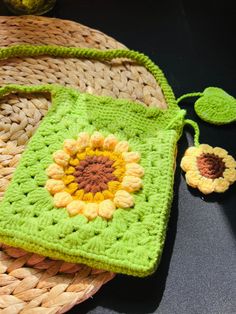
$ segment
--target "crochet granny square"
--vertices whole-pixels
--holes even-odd
[[[176,143],[181,134],[185,112],[172,103],[167,111],[150,108],[128,101],[84,94],[71,89],[52,85],[35,87],[11,86],[11,90],[18,90],[26,92],[51,90],[52,96],[52,106],[29,143],[0,206],[0,240],[5,243],[23,248],[36,253],[70,262],[81,262],[93,267],[136,276],[145,276],[152,273],[158,265],[164,243],[172,195],[175,161]]]

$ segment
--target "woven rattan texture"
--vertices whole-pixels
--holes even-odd
[[[29,253],[19,249],[0,244],[0,314],[14,314],[19,313],[24,314],[41,313],[46,314],[63,313],[67,311],[76,304],[80,303],[87,299],[99,290],[99,288],[109,280],[113,278],[114,274],[93,269],[89,267],[79,264],[75,264],[52,260],[36,254]]]
[[[82,302],[96,292],[102,284],[111,279],[113,275],[109,272],[100,273],[88,267],[55,261],[16,249],[2,246],[0,253],[0,295],[0,305],[1,313],[63,313],[76,304]],[[0,61],[0,86],[11,83],[26,84],[57,83],[77,88],[82,91],[103,95],[108,95],[118,98],[127,98],[162,108],[166,108],[166,104],[162,93],[152,76],[143,67],[127,62],[116,61],[104,63],[96,61],[43,57],[36,58],[14,58],[4,61]],[[22,43],[35,44],[48,44],[105,49],[112,48],[124,48],[124,46],[113,39],[97,31],[73,22],[47,18],[25,16],[27,17],[0,17],[0,46],[8,46]],[[34,132],[40,121],[47,111],[51,101],[41,95],[21,95],[10,95],[0,101],[0,197],[1,199],[15,169],[27,142]]]
[[[152,76],[145,68],[136,65],[129,61],[115,61],[104,63],[88,60],[81,60],[70,58],[65,59],[61,58],[39,57],[40,58],[27,58],[20,60],[16,58],[5,61],[1,61],[0,80],[0,85],[12,83],[24,84],[57,83],[77,88],[81,91],[85,91],[101,95],[111,96],[117,98],[126,98],[162,108],[166,108],[166,104],[161,90],[157,85],[155,80]],[[0,17],[0,47],[18,44],[42,44],[61,45],[69,47],[83,47],[103,49],[113,48],[116,49],[125,47],[113,39],[97,31],[73,22],[55,19],[50,19],[43,17],[34,17],[27,16],[10,18]]]

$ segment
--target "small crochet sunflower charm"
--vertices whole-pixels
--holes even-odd
[[[185,174],[187,184],[194,188],[198,188],[202,193],[207,194],[214,192],[222,193],[226,191],[232,183],[236,181],[236,161],[232,156],[228,155],[227,151],[221,148],[217,147],[212,147],[206,144],[202,144],[197,147],[189,147],[186,151],[184,156],[181,162],[181,168],[186,172],[186,176]]]
[[[54,198],[54,205],[59,208],[67,208],[69,215],[73,216],[79,214],[83,214],[90,220],[100,216],[106,219],[112,218],[114,211],[118,208],[131,208],[134,204],[134,199],[131,193],[138,191],[142,188],[142,182],[141,178],[144,174],[144,170],[142,166],[138,164],[141,155],[137,152],[129,151],[129,145],[127,141],[118,141],[115,136],[111,134],[104,138],[102,134],[98,132],[94,132],[91,136],[88,133],[84,132],[79,134],[78,140],[68,139],[64,141],[63,149],[56,151],[53,155],[54,163],[49,166],[46,171],[49,178],[46,183],[46,188]]]

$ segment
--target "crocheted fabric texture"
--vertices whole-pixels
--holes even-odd
[[[11,85],[0,88],[0,96],[16,91],[31,92],[50,92],[52,96],[52,106],[29,143],[0,206],[0,241],[46,256],[72,262],[80,262],[96,268],[138,276],[145,276],[152,273],[158,265],[163,248],[172,197],[176,150],[176,144],[182,132],[185,112],[178,107],[172,91],[160,69],[145,56],[137,52],[126,50],[113,50],[103,51],[91,49],[44,46],[15,46],[0,49],[0,58],[35,56],[47,54],[56,57],[69,56],[110,60],[119,57],[130,58],[143,65],[151,72],[161,87],[168,105],[168,110],[147,107],[128,101],[83,94],[72,89],[51,85],[43,85],[30,87]]]
[[[0,207],[0,241],[16,246],[53,258],[58,258],[70,262],[81,262],[94,267],[137,276],[146,276],[154,271],[160,258],[164,242],[170,206],[172,200],[176,142],[181,135],[185,111],[181,110],[176,106],[170,105],[170,109],[163,111],[159,109],[149,108],[128,101],[83,94],[71,89],[55,86],[22,87],[18,86],[9,86],[2,89],[1,94],[5,94],[12,90],[18,90],[26,92],[37,91],[52,91],[52,106],[28,145]],[[133,193],[134,205],[128,208],[116,208],[110,220],[98,215],[89,219],[84,214],[70,215],[65,207],[58,207],[54,205],[53,197],[45,187],[48,177],[46,170],[53,162],[53,153],[61,149],[65,139],[76,139],[81,131],[93,135],[97,130],[105,137],[112,133],[120,141],[127,141],[131,150],[139,153],[141,158],[139,163],[145,173],[142,179],[142,188]],[[99,187],[95,192],[102,192]]]

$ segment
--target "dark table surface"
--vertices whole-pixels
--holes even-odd
[[[92,298],[74,308],[70,313],[90,313],[97,314],[116,313],[203,314],[229,314],[236,313],[236,251],[235,247],[236,225],[236,183],[223,195],[203,196],[199,193],[187,187],[179,166],[179,162],[184,151],[192,140],[191,132],[187,128],[179,143],[178,160],[175,181],[174,198],[165,246],[160,266],[153,276],[143,279],[119,275],[105,286]],[[73,20],[104,32],[131,48],[146,53],[162,68],[177,97],[186,92],[200,91],[209,86],[221,87],[236,97],[235,24],[236,14],[235,5],[226,0],[221,2],[213,1],[165,0],[161,1],[153,0],[138,1],[88,0],[58,0],[56,7],[47,16]],[[236,158],[236,124],[218,127],[206,123],[198,119],[193,110],[193,101],[184,104],[188,111],[188,116],[198,122],[201,131],[200,142],[222,147]],[[0,2],[0,16],[10,14]]]

